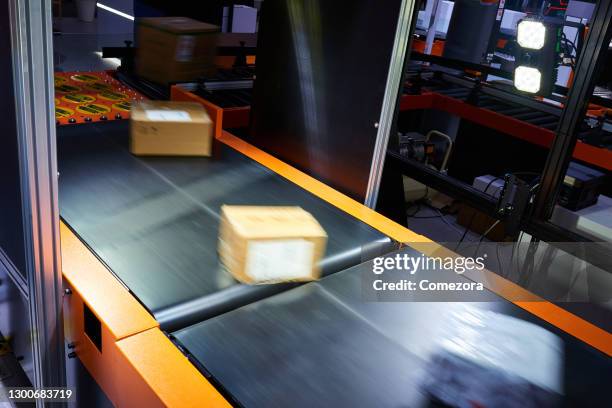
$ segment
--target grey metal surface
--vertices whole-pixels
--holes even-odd
[[[12,0],[7,2],[10,16],[12,64],[20,167],[25,256],[29,307],[30,330],[34,367],[33,385],[37,388],[48,387],[60,387],[65,385],[63,325],[61,296],[62,282],[60,258],[58,191],[55,125],[51,2],[38,0]],[[43,406],[43,402],[39,401],[36,406]]]
[[[60,203],[62,217],[81,238],[155,316],[165,329],[174,329],[203,319],[287,288],[287,285],[252,286],[238,285],[219,265],[217,257],[217,232],[220,208],[224,204],[267,205],[299,205],[314,215],[329,235],[327,253],[322,264],[324,274],[340,271],[393,248],[390,240],[375,230],[326,203],[228,147],[223,148],[216,158],[136,158],[129,153],[127,123],[113,122],[63,127],[59,129]]]
[[[540,325],[561,337],[565,345],[565,399],[568,406],[610,406],[611,398],[605,386],[612,380],[612,363],[608,357],[501,298],[497,301],[476,303],[364,302],[361,296],[362,284],[361,273],[371,273],[371,264],[367,263],[328,277],[324,279],[266,299],[173,333],[176,340],[200,369],[231,396],[236,404],[248,407],[402,407],[428,406],[431,402],[421,388],[425,368],[435,344],[445,332],[445,317],[470,307],[498,312]]]

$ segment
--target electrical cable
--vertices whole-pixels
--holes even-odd
[[[457,251],[459,247],[464,240],[477,214],[476,210],[475,209],[462,235],[455,248],[455,251]],[[487,194],[487,192],[491,185],[496,181],[502,179],[499,177],[494,177],[487,185],[484,190],[484,193]]]
[[[578,55],[578,51],[576,46],[574,42],[570,41],[565,34],[566,33],[562,33],[561,36],[561,40],[564,45],[565,50],[569,57],[571,61],[572,68],[575,68],[576,62],[576,58]],[[567,46],[568,45],[571,47],[568,51]]]
[[[439,214],[439,216],[447,225],[460,234],[461,234],[461,230],[460,230],[455,226],[450,223],[445,217],[439,209],[435,209]]]
[[[502,220],[496,220],[481,236],[473,256],[474,256],[475,258],[478,253],[478,251],[484,239],[501,221]]]
[[[444,214],[438,209],[429,205],[425,204],[428,207],[433,210],[437,212],[439,214],[434,215],[420,216],[416,216],[416,215],[420,210],[414,213],[413,215],[409,215],[408,218],[417,219],[433,219],[440,218],[444,222],[450,227],[456,231],[461,234],[461,230],[457,229],[457,227],[451,224],[445,217],[445,216],[449,214]]]
[[[520,244],[521,244],[524,233],[525,232],[521,231],[517,239],[516,246],[516,255],[515,259],[516,267],[516,273],[520,275],[521,264],[520,263]]]
[[[517,241],[515,245],[516,249],[516,259],[515,259],[517,274],[522,268],[520,261],[520,246],[524,232],[522,230],[517,238]],[[531,196],[529,200],[529,204],[533,203],[534,193],[541,184],[538,182],[533,185],[530,189]],[[531,205],[528,212],[526,216],[528,219],[533,213],[534,207]],[[513,248],[513,252],[511,256],[511,265],[512,263],[512,258],[514,255],[514,246]],[[538,177],[536,180],[540,178]]]
[[[432,219],[439,218],[442,216],[440,215],[434,215],[430,216],[409,216],[409,218],[416,219]]]
[[[412,206],[416,205],[416,212],[415,210],[412,214],[408,214],[407,216],[408,218],[412,218],[421,211],[421,204],[417,201],[415,201],[409,206],[407,210],[411,208]]]
[[[416,204],[417,206],[417,211],[416,211],[412,214],[407,215],[408,218],[413,218],[420,210],[420,202],[426,199],[429,193],[429,187],[427,186],[425,186],[425,194],[421,197],[416,200],[412,201],[411,204]],[[410,208],[409,206],[408,209]]]
[[[500,255],[500,243],[498,242],[496,246],[496,253],[498,264],[500,271],[501,276],[504,277],[505,277],[503,266]]]

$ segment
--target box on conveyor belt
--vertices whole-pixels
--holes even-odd
[[[135,155],[180,156],[210,156],[212,148],[213,124],[206,111],[200,104],[188,102],[152,101],[134,103],[131,113],[130,124],[130,152]]]
[[[323,257],[327,241],[327,234],[318,222],[311,214],[299,207],[233,206],[223,206],[221,219],[218,251],[222,265],[239,281],[250,284],[292,281],[307,281],[319,279],[321,273],[319,263]]]
[[[218,26],[205,23],[186,17],[153,17],[137,19],[137,39],[136,72],[140,77],[164,84],[175,82],[192,81],[203,75],[209,75],[215,72],[214,62],[217,44],[217,35],[220,30]]]

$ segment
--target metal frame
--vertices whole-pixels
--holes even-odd
[[[604,52],[608,50],[612,32],[612,0],[599,0],[594,11],[594,17],[589,36],[584,44],[576,69],[576,74],[573,86],[569,91],[565,105],[560,114],[560,121],[542,175],[542,185],[536,198],[534,213],[522,222],[522,228],[531,235],[561,247],[571,253],[573,248],[566,248],[565,242],[593,242],[587,237],[560,227],[549,221],[562,182],[570,162],[577,139],[577,131],[584,116],[594,88],[594,78],[602,69]],[[403,158],[393,151],[388,151],[389,163],[391,169],[409,175],[419,181],[437,188],[465,201],[470,205],[494,217],[500,218],[490,197],[484,197],[470,186],[424,168],[419,163]],[[588,253],[573,253],[577,256],[603,268],[609,267],[607,248],[594,245]],[[490,87],[485,86],[480,90],[486,94],[516,101],[526,106],[534,107],[535,102],[523,97]],[[453,65],[454,61],[432,56],[412,53],[412,58]],[[470,81],[443,74],[445,79],[468,87],[474,84]],[[548,107],[549,113],[559,115],[559,108]]]
[[[19,148],[27,263],[26,267],[29,301],[34,368],[34,387],[66,386],[62,310],[62,283],[60,261],[59,223],[54,100],[53,61],[51,0],[9,0],[11,20],[11,36]],[[40,400],[37,405],[42,406]]]
[[[596,76],[602,69],[604,52],[607,52],[612,32],[611,28],[612,16],[612,0],[599,0],[593,12],[594,19],[576,66],[574,83],[570,90],[562,113],[555,137],[542,173],[541,184],[534,205],[534,218],[540,220],[548,220],[552,214],[557,198],[560,187],[568,167],[577,139],[578,128],[585,115],[589,101],[594,89],[594,80]]]
[[[406,53],[411,42],[411,33],[413,29],[414,12],[417,0],[402,0],[396,31],[395,38],[384,95],[380,118],[377,124],[377,134],[364,204],[370,208],[375,208],[377,202],[389,137],[393,127],[404,76],[406,59]]]
[[[485,85],[480,89],[481,93],[510,100],[561,117],[542,175],[542,186],[536,198],[534,213],[522,223],[526,231],[550,242],[592,242],[588,238],[555,225],[549,221],[565,173],[570,162],[577,139],[577,130],[585,113],[594,88],[593,78],[601,71],[603,63],[603,53],[607,51],[612,31],[612,0],[599,0],[595,9],[593,22],[587,39],[583,46],[576,70],[574,84],[570,90],[563,110],[552,106],[543,105],[527,98]],[[437,175],[420,168],[416,164],[395,156],[390,152],[395,169],[401,168],[400,172],[410,173],[412,177],[422,182],[433,183],[455,197],[460,197],[471,205],[495,216],[494,212],[486,210],[491,207],[490,200],[484,199],[469,186],[449,179],[443,175]],[[413,52],[410,58],[428,61],[458,68],[470,67],[470,64]],[[470,87],[475,84],[471,81],[455,77],[447,74],[442,74],[446,80]]]
[[[504,219],[498,211],[498,199],[479,190],[470,185],[449,177],[414,160],[403,157],[394,149],[389,149],[387,156],[387,171],[403,174],[444,193],[454,198],[459,199],[471,207],[486,214],[495,219]],[[610,270],[609,245],[598,245],[593,241],[573,232],[562,228],[549,222],[530,219],[525,219],[520,228],[529,234],[562,250],[605,270]],[[404,214],[398,215],[388,213],[384,215],[392,217],[398,222],[403,223]],[[592,244],[586,247],[580,247],[571,244],[576,242],[587,242]],[[398,199],[403,201],[403,195]],[[394,188],[398,186],[390,186]]]

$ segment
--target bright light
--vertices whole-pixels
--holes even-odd
[[[544,46],[546,31],[546,27],[541,22],[529,20],[521,20],[517,26],[517,40],[520,46],[524,48],[539,50]]]
[[[104,58],[104,60],[108,62],[116,68],[121,65],[121,60],[117,58]],[[93,53],[97,56],[102,59],[102,52],[98,51],[96,51]]]
[[[514,78],[514,84],[517,89],[524,92],[532,93],[536,93],[540,90],[542,77],[541,73],[538,69],[524,66],[520,66],[515,69]]]
[[[97,3],[97,7],[117,15],[130,20],[134,21],[135,17],[125,13],[105,5],[101,3]]]

